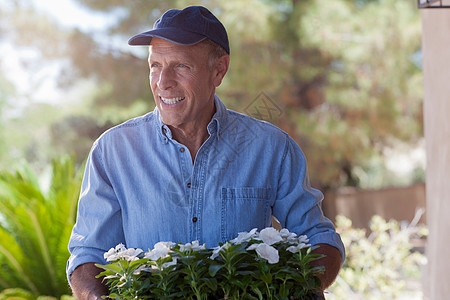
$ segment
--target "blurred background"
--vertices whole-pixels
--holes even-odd
[[[374,299],[382,295],[390,299],[421,299],[420,273],[427,259],[422,255],[426,235],[425,202],[425,147],[423,129],[423,87],[420,13],[414,0],[336,0],[327,2],[315,0],[142,1],[108,0],[3,0],[0,4],[0,264],[0,296],[35,299],[42,295],[63,298],[70,294],[64,273],[68,236],[73,225],[83,166],[92,143],[105,130],[126,120],[153,110],[154,104],[148,82],[147,47],[130,47],[126,41],[133,35],[150,29],[158,17],[167,9],[195,5],[205,5],[225,24],[230,38],[231,64],[229,72],[217,93],[228,108],[271,122],[286,131],[300,146],[306,155],[312,185],[325,193],[323,208],[344,236],[348,257],[341,276],[329,292],[327,299]]]

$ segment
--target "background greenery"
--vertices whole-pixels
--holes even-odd
[[[266,119],[288,132],[300,144],[307,157],[313,185],[323,189],[345,185],[373,187],[423,180],[423,172],[410,173],[408,181],[400,182],[388,174],[385,162],[386,150],[407,145],[406,149],[414,148],[423,137],[422,118],[422,79],[420,62],[420,18],[414,0],[336,0],[325,4],[319,0],[177,1],[72,0],[78,5],[101,18],[107,16],[115,20],[103,29],[60,26],[55,18],[32,5],[30,0],[6,0],[7,5],[0,6],[0,43],[7,41],[14,46],[33,86],[26,90],[14,88],[8,73],[0,73],[0,144],[0,167],[9,168],[24,158],[40,171],[58,153],[74,153],[78,164],[84,160],[93,141],[106,129],[125,120],[153,109],[154,105],[148,84],[147,47],[131,47],[126,44],[128,38],[141,31],[150,29],[154,21],[168,8],[196,4],[206,5],[223,21],[229,33],[231,44],[231,68],[218,94],[229,108]],[[54,72],[60,94],[57,100],[36,99],[35,91],[44,83],[39,71],[54,64],[58,66]],[[252,106],[262,91],[278,110],[271,115],[255,111]],[[8,57],[1,56],[0,63],[6,64]]]
[[[422,299],[422,295],[416,286],[420,284],[420,273],[426,262],[426,258],[420,251],[414,250],[414,241],[425,238],[428,234],[426,226],[417,223],[422,213],[418,213],[410,224],[403,224],[394,220],[387,221],[378,216],[374,216],[370,221],[369,232],[363,229],[353,228],[351,220],[343,216],[338,216],[336,222],[336,229],[340,234],[346,247],[347,255],[342,269],[336,281],[330,288],[329,300],[346,299]]]
[[[64,271],[68,257],[67,245],[74,222],[78,197],[81,181],[81,172],[75,168],[73,159],[65,158],[66,159],[53,160],[46,186],[40,184],[37,176],[28,167],[14,173],[4,172],[0,173],[0,264],[2,272],[0,274],[0,290],[10,288],[21,288],[35,295],[46,295],[59,297],[65,294],[71,294]]]
[[[211,0],[196,1],[176,0],[127,1],[123,0],[73,0],[80,8],[101,19],[107,17],[109,21],[102,27],[85,27],[82,19],[74,26],[65,25],[41,8],[43,2],[28,0],[4,0],[0,5],[0,141],[1,204],[0,215],[0,289],[20,287],[32,292],[31,299],[39,294],[59,297],[68,292],[64,271],[68,233],[74,221],[74,199],[78,197],[79,172],[93,142],[104,130],[127,119],[151,111],[154,106],[148,83],[147,47],[128,47],[126,41],[134,34],[150,29],[154,21],[167,9],[194,4],[206,5],[221,19],[228,31],[231,45],[231,68],[217,93],[229,108],[272,122],[290,134],[302,148],[307,158],[312,184],[323,190],[347,186],[378,188],[389,185],[407,184],[424,180],[423,165],[409,166],[412,171],[401,178],[387,166],[387,154],[395,150],[406,152],[416,148],[423,141],[422,76],[420,60],[421,44],[420,17],[414,0],[336,0],[327,2],[316,0],[229,0],[225,1]],[[55,80],[56,95],[48,96],[44,93],[49,78]],[[19,64],[12,68],[8,66],[13,57],[12,50]],[[262,103],[274,109],[272,114],[260,107]],[[73,154],[73,161],[54,158]]]

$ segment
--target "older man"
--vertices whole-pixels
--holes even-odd
[[[344,247],[331,222],[323,216],[321,209],[322,194],[309,186],[305,159],[300,149],[288,135],[274,126],[228,110],[215,94],[215,90],[221,83],[229,67],[230,51],[226,30],[217,18],[204,7],[193,6],[180,10],[169,10],[154,24],[154,29],[130,38],[129,45],[149,45],[150,83],[156,105],[155,111],[126,122],[105,132],[94,144],[89,155],[79,201],[78,214],[69,245],[71,256],[68,262],[67,272],[74,294],[80,299],[98,299],[107,292],[100,280],[94,277],[100,272],[93,264],[104,263],[103,253],[121,242],[128,247],[147,249],[159,241],[188,242],[197,240],[211,247],[236,237],[239,232],[256,228],[260,230],[271,225],[272,215],[290,231],[308,236],[312,244],[321,246],[314,251],[327,255],[316,263],[326,266],[326,272],[320,277],[324,289],[335,279],[344,257]]]

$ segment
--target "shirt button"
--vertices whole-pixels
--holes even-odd
[[[197,217],[193,217],[192,220],[194,223],[197,222],[198,218],[197,220]]]
[[[190,188],[191,188],[191,183],[187,183],[187,187]]]
[[[184,148],[180,148],[179,151],[183,153],[185,150]]]

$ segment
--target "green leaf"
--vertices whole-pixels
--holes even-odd
[[[252,286],[251,289],[255,294],[257,294],[259,300],[263,300],[263,298],[264,300],[263,295],[261,291],[258,287],[254,286]]]
[[[208,287],[208,288],[214,292],[218,289],[217,288],[218,283],[216,279],[214,278],[202,278],[201,281],[204,281]]]
[[[283,284],[281,284],[279,288],[279,293],[281,298],[286,298],[286,300],[289,295],[289,289],[285,287],[287,286]]]
[[[70,294],[65,272],[65,267],[69,256],[67,246],[71,231],[75,221],[74,217],[81,181],[81,172],[74,167],[74,162],[72,158],[55,159],[52,163],[50,185],[45,189],[40,186],[38,178],[29,167],[14,173],[0,172],[0,261],[8,270],[0,274],[0,285],[8,287],[16,286],[25,288],[37,294],[59,297],[65,294]]]
[[[264,282],[268,284],[272,282],[272,277],[271,273],[264,273],[260,275],[260,279],[264,281]]]
[[[224,266],[225,265],[211,264],[209,267],[209,271],[208,269],[209,274],[211,277],[215,277],[218,271],[222,269]]]
[[[114,273],[121,274],[123,274],[124,271],[122,267],[114,263],[110,263],[112,264],[103,265],[99,264],[95,264],[95,266],[96,266],[103,269],[111,271]]]
[[[20,300],[35,300],[35,296],[30,292],[23,289],[17,288],[10,288],[12,289],[7,289],[3,290],[0,294],[0,300],[11,300],[15,299]]]

